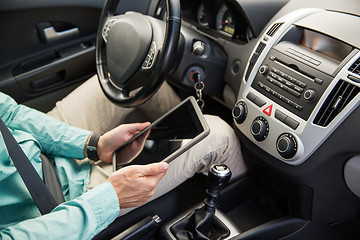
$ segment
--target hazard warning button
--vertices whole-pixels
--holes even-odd
[[[273,105],[271,105],[267,107],[262,111],[269,116],[271,116],[272,110]]]

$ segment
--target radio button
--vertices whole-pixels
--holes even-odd
[[[285,83],[288,87],[293,88],[294,88],[294,84],[289,81],[285,81]]]
[[[302,95],[298,92],[290,88],[285,86],[285,88],[284,89],[291,94],[298,98]]]
[[[277,75],[273,72],[272,71],[269,73],[269,77],[270,76],[274,78],[276,78]]]
[[[268,81],[275,84],[275,81],[277,81],[273,78],[269,76],[267,78]]]
[[[278,93],[274,91],[274,94],[273,95],[278,98],[279,98],[279,100],[281,95]]]
[[[284,87],[284,86],[281,82],[277,81],[274,81],[274,84],[279,87],[283,89]]]
[[[323,83],[323,80],[318,78],[316,78],[315,77],[314,82],[320,85]]]
[[[285,78],[278,76],[277,79],[278,80],[282,83],[286,84],[286,82],[287,82]]]
[[[294,89],[299,92],[302,93],[304,89],[300,87],[296,86],[294,86]]]
[[[252,93],[248,93],[247,98],[248,99],[259,107],[261,107],[265,105],[266,103],[265,101],[258,97],[254,94]],[[261,85],[264,86],[262,83]],[[260,85],[260,83],[258,84]]]
[[[297,79],[293,78],[295,77],[287,76],[287,80],[291,81],[292,83],[297,84]]]
[[[246,97],[248,99],[253,102],[254,102],[254,101],[256,97],[256,95],[254,93],[250,92],[249,92]]]
[[[281,71],[276,68],[273,67],[272,70],[274,72],[277,74],[280,74]]]
[[[254,101],[255,104],[259,107],[261,107],[265,105],[267,103],[265,101],[258,97],[256,97]]]
[[[298,122],[285,114],[282,112],[278,110],[275,110],[275,118],[282,122],[291,128],[295,130],[299,126],[299,122]]]
[[[295,120],[289,117],[287,117],[284,122],[285,124],[295,130],[296,130],[297,126],[298,127],[299,124],[300,123]]]
[[[283,101],[286,102],[287,98],[280,94],[279,94],[278,98]]]
[[[275,118],[282,122],[285,122],[285,120],[287,117],[287,115],[280,111],[276,109],[275,112]]]
[[[296,80],[296,84],[303,88],[305,88],[307,85],[304,83],[298,80]]]
[[[297,104],[296,103],[295,107],[297,110],[302,111],[303,107]]]
[[[289,105],[296,109],[300,111],[302,111],[303,107],[292,101],[290,101]]]

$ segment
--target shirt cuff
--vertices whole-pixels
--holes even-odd
[[[116,192],[111,183],[105,182],[84,194],[85,198],[91,206],[93,210],[95,216],[97,220],[97,230],[100,231],[107,227],[111,223],[118,217],[120,210],[119,201]]]

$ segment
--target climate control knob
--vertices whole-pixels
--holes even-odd
[[[247,115],[247,106],[244,101],[239,101],[232,110],[232,115],[235,121],[239,124],[241,124],[245,119]]]
[[[257,117],[253,122],[251,125],[251,133],[256,140],[258,141],[262,141],[266,139],[268,135],[269,131],[269,125],[267,121],[264,117]]]
[[[277,140],[276,147],[278,152],[283,158],[288,159],[294,157],[297,151],[297,142],[294,136],[288,133],[283,133],[285,134],[280,135]]]

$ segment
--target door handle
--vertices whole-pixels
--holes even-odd
[[[78,27],[75,27],[67,30],[61,31],[60,32],[56,31],[54,27],[52,26],[51,26],[43,29],[43,32],[46,42],[52,42],[56,40],[62,39],[68,37],[78,34],[80,31]]]

